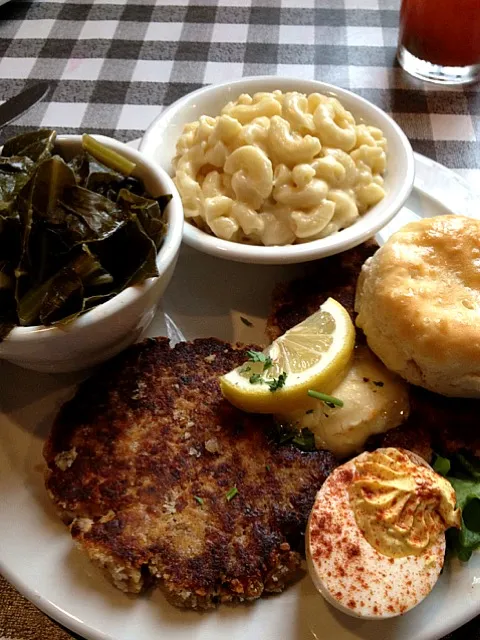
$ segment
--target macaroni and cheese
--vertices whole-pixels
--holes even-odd
[[[322,238],[351,225],[364,213],[384,197],[383,177],[386,167],[386,140],[381,130],[375,127],[357,123],[351,113],[335,98],[316,93],[307,95],[296,92],[283,93],[277,90],[271,93],[242,94],[236,101],[228,103],[217,117],[201,116],[198,121],[187,124],[177,144],[174,162],[175,182],[182,199],[186,219],[205,231],[227,240],[260,245],[283,245]]]

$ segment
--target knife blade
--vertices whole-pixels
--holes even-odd
[[[15,96],[5,101],[0,107],[0,127],[6,126],[15,120],[44,98],[50,87],[50,83],[42,81],[28,87]]]

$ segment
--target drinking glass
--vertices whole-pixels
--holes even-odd
[[[399,63],[405,71],[418,78],[444,84],[462,84],[472,82],[480,78],[480,0],[402,0],[400,15],[400,26],[399,45],[397,55]]]

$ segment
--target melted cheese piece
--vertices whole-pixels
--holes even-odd
[[[331,408],[321,401],[312,400],[311,408],[281,417],[281,421],[296,424],[301,428],[307,428],[314,433],[317,448],[330,450],[339,457],[345,457],[359,451],[369,436],[387,431],[398,426],[408,417],[409,411],[408,389],[406,384],[395,374],[389,371],[366,346],[356,346],[353,363],[340,385],[330,394],[343,400],[344,406],[340,408]]]

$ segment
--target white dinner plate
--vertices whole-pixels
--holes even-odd
[[[1,361],[0,418],[0,572],[38,607],[61,623],[89,640],[150,640],[157,638],[172,640],[354,640],[435,640],[480,614],[480,554],[475,554],[467,565],[449,561],[434,591],[422,604],[402,617],[382,622],[369,622],[347,617],[325,604],[307,576],[280,595],[260,600],[248,606],[224,607],[204,614],[179,610],[168,604],[159,591],[136,598],[128,597],[110,585],[73,545],[67,530],[56,516],[44,489],[42,446],[58,408],[74,391],[75,378],[28,372]],[[272,289],[276,282],[290,279],[310,267],[301,265],[277,267],[241,264],[219,260],[184,247],[164,304],[148,331],[149,335],[168,335],[175,339],[214,336],[228,340],[264,342],[263,331]],[[417,155],[415,190],[408,202],[409,212],[403,210],[391,224],[390,230],[411,217],[437,215],[451,212],[475,215],[475,198],[464,181],[454,173]],[[255,325],[250,328],[240,321],[240,315],[248,318]]]

